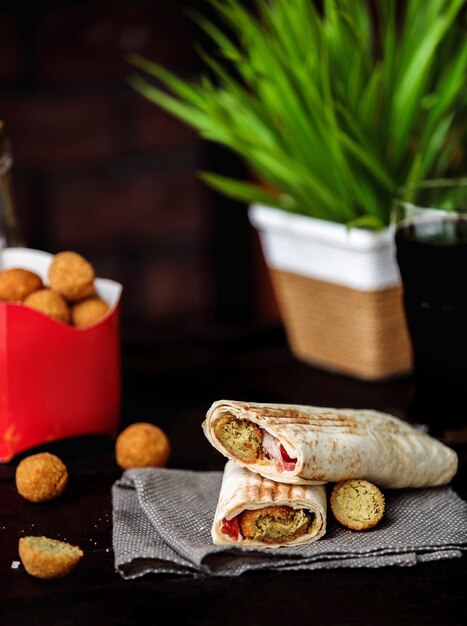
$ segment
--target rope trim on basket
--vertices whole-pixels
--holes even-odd
[[[276,269],[270,268],[272,282],[286,329],[291,349],[298,358],[327,369],[362,378],[376,380],[410,372],[412,365],[412,352],[402,304],[402,287],[398,286],[375,291],[362,291]]]

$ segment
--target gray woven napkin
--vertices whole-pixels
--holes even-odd
[[[125,578],[134,578],[150,573],[190,575],[234,576],[250,570],[300,570],[347,567],[379,567],[391,565],[413,565],[420,562],[459,557],[467,545],[467,504],[449,487],[409,490],[385,490],[386,511],[382,521],[376,528],[362,532],[351,531],[339,525],[328,508],[327,532],[323,538],[313,543],[288,548],[249,550],[222,547],[213,545],[210,532],[222,480],[222,472],[198,472],[182,470],[150,468],[127,470],[112,488],[113,512],[113,544],[116,570]]]

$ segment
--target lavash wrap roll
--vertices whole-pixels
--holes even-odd
[[[321,485],[312,486],[308,485],[290,485],[275,482],[265,478],[242,467],[230,459],[226,464],[211,533],[214,544],[219,545],[233,545],[244,548],[274,548],[309,543],[322,537],[326,531],[326,512],[327,504],[325,487]],[[273,543],[268,543],[259,540],[243,538],[240,533],[236,540],[223,532],[224,519],[231,520],[246,510],[256,510],[271,506],[281,506],[283,505],[296,509],[303,509],[314,514],[313,522],[306,534],[302,535],[290,540],[278,540]]]
[[[220,400],[212,404],[202,425],[205,435],[212,445],[226,457],[269,479],[286,483],[303,484],[320,484],[354,478],[364,479],[386,488],[399,488],[437,486],[449,483],[457,471],[458,459],[455,451],[422,431],[391,415],[377,411],[283,404],[269,404],[238,401]],[[296,459],[294,469],[286,470],[276,461],[261,460],[257,462],[246,463],[227,450],[216,435],[214,426],[217,419],[226,415],[252,422],[268,432],[282,444],[289,457]]]

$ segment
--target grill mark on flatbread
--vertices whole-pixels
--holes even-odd
[[[344,428],[339,430],[339,432],[335,435],[350,434],[355,435],[359,434],[357,429],[350,429],[346,428],[345,430]],[[306,434],[307,433],[321,433],[326,432],[325,429],[317,427],[310,427],[306,429]],[[305,432],[305,431],[301,431],[297,429],[295,434],[298,438],[299,437],[301,432]],[[293,425],[291,425],[291,428],[293,428]],[[336,431],[331,431],[334,432]]]
[[[340,412],[340,410],[324,409],[316,410],[313,415],[305,414],[302,410],[296,409],[278,409],[271,407],[264,407],[263,409],[250,405],[246,405],[239,403],[243,419],[248,419],[247,413],[250,413],[253,421],[257,420],[258,425],[265,421],[269,424],[275,423],[280,424],[313,426],[322,429],[347,426],[351,429],[360,430],[365,430],[369,427],[373,430],[378,430],[389,431],[396,433],[407,429],[408,425],[396,423],[390,419],[386,419],[384,424],[377,422],[370,425],[361,423],[353,418],[353,413],[361,415],[379,413],[366,410],[357,411],[353,409],[345,409],[348,413],[347,415]],[[385,415],[388,418],[393,417]]]
[[[254,501],[260,501],[261,497],[262,479],[261,475],[260,477],[259,475],[259,480],[253,481],[252,479],[251,484],[251,491],[253,492],[251,496],[251,500]],[[248,489],[247,492],[249,491]]]
[[[291,419],[285,418],[271,417],[269,420],[270,423],[282,423],[287,422],[288,424],[325,427],[327,426],[334,427],[340,427],[357,428],[360,426],[354,420],[346,419],[348,420],[326,418],[319,420],[303,416],[300,418]]]
[[[276,502],[278,491],[278,483],[266,480],[263,478],[260,483],[259,500],[269,500],[272,502]]]
[[[268,408],[260,412],[257,407],[245,407],[245,412],[251,412],[257,418],[261,420],[270,420],[287,421],[291,423],[304,424],[314,423],[320,424],[324,421],[328,421],[339,424],[346,424],[356,426],[358,425],[352,417],[340,413],[330,412],[320,412],[313,416],[304,415],[303,411],[296,409],[274,409]]]
[[[279,485],[280,484],[276,482],[272,482],[271,487],[271,492],[270,497],[273,502],[276,502],[278,498],[280,490]]]
[[[312,428],[321,430],[326,429],[334,429],[336,428],[340,430],[345,429],[349,431],[361,431],[363,427],[353,420],[329,419],[318,420],[315,418],[309,418],[303,415],[302,417],[291,420],[284,418],[273,417],[266,419],[263,417],[260,422],[259,418],[257,423],[266,423],[271,426],[277,425],[279,427],[285,424],[291,427],[297,426],[305,426],[307,429]]]
[[[253,500],[260,501],[269,501],[274,503],[283,502],[281,503],[287,502],[294,496],[294,488],[298,487],[289,484],[273,481],[260,477],[260,479],[256,484],[257,488],[254,494],[252,492]],[[251,479],[252,483],[255,479]]]

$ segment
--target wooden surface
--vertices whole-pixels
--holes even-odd
[[[60,500],[34,505],[20,498],[14,484],[15,469],[20,457],[0,469],[0,616],[4,625],[159,624],[287,624],[426,624],[459,625],[467,622],[464,595],[467,557],[408,567],[281,573],[251,573],[234,579],[180,578],[173,576],[148,576],[132,581],[123,581],[114,570],[111,533],[111,485],[122,474],[115,462],[113,439],[102,437],[86,437],[40,447],[60,455],[70,469],[70,485]],[[142,346],[125,346],[123,352],[123,400],[121,428],[134,421],[152,421],[166,430],[174,449],[169,466],[199,470],[222,469],[225,461],[206,441],[199,425],[212,401],[223,398],[379,409],[406,418],[411,386],[410,378],[381,383],[367,383],[316,370],[292,358],[281,329],[251,332],[217,329],[182,337],[173,336]],[[86,554],[78,568],[65,578],[47,582],[30,577],[23,568],[11,569],[11,563],[18,559],[17,538],[30,534],[41,534],[64,539],[81,546]],[[463,497],[467,498],[466,444],[455,444],[462,465],[452,485]]]

